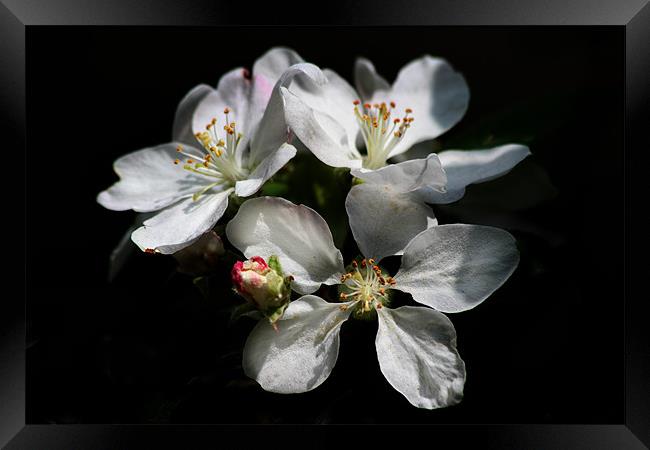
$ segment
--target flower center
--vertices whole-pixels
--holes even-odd
[[[206,131],[196,133],[195,135],[203,150],[202,154],[193,154],[180,145],[176,148],[178,153],[188,158],[183,166],[185,170],[207,177],[210,181],[208,185],[195,193],[192,197],[195,201],[204,193],[217,186],[231,187],[238,181],[244,179],[248,175],[248,171],[241,167],[241,162],[236,152],[243,134],[236,132],[236,124],[229,108],[224,108],[225,122],[223,129],[225,133],[222,139],[217,131],[217,119],[213,118],[206,126]],[[182,161],[176,158],[173,164],[178,164]]]
[[[370,312],[373,308],[381,309],[388,300],[388,295],[387,290],[396,284],[395,280],[383,272],[375,263],[373,259],[364,259],[359,263],[352,261],[352,270],[341,277],[340,293],[339,297],[341,301],[355,301],[354,306],[359,305],[356,312],[359,314]],[[346,310],[348,305],[343,305],[341,309]]]
[[[379,103],[371,104],[367,103],[361,104],[360,100],[354,100],[354,114],[358,122],[365,142],[367,154],[364,160],[363,166],[368,169],[376,169],[384,166],[389,155],[393,149],[404,136],[414,118],[409,116],[413,111],[409,108],[405,108],[405,114],[403,118],[396,117],[391,119],[392,112],[396,106],[394,102],[377,104]]]

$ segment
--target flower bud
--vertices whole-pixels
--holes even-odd
[[[231,275],[236,292],[256,307],[273,324],[281,317],[290,300],[290,291],[291,276],[285,277],[283,273],[277,257],[271,256],[268,264],[261,256],[254,256],[246,261],[237,261],[232,268]]]
[[[202,275],[210,272],[216,269],[220,258],[224,255],[225,251],[222,240],[217,233],[213,231],[209,231],[191,245],[173,254],[178,263],[178,270],[183,273],[191,275]]]

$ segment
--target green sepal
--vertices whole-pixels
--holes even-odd
[[[266,316],[271,324],[273,324],[281,318],[290,302],[288,301],[286,302],[280,306],[272,310],[267,310],[264,315]]]
[[[271,255],[268,261],[268,266],[279,275],[283,277],[283,273],[282,268],[277,255]]]

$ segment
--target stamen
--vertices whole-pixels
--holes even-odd
[[[396,117],[391,119],[392,112],[396,105],[395,101],[377,103],[372,104],[368,103],[363,104],[363,114],[360,113],[358,107],[361,102],[355,99],[353,112],[359,124],[366,146],[367,154],[365,158],[363,166],[370,169],[376,169],[384,166],[392,150],[404,136],[407,129],[409,128],[413,118],[408,115],[412,113],[412,108],[406,108],[405,113],[403,118]]]

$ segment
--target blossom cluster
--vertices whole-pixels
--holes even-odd
[[[304,61],[294,50],[274,47],[255,61],[251,70],[236,68],[223,75],[215,88],[202,84],[190,90],[177,107],[171,141],[130,153],[115,160],[114,169],[120,180],[98,195],[97,202],[109,209],[150,213],[130,238],[145,253],[174,254],[183,267],[225,268],[212,262],[226,259],[226,247],[238,253],[238,260],[228,266],[233,290],[259,319],[243,347],[243,370],[265,390],[280,393],[299,393],[314,389],[328,378],[338,358],[340,329],[348,319],[376,320],[378,325],[375,345],[379,366],[387,381],[415,407],[431,409],[453,405],[462,399],[466,375],[464,363],[456,348],[456,331],[446,314],[466,311],[479,305],[507,280],[520,262],[515,238],[506,231],[491,226],[438,223],[431,205],[454,203],[463,197],[467,186],[503,176],[530,154],[528,147],[516,143],[472,150],[447,150],[412,159],[408,152],[417,144],[437,138],[461,120],[469,105],[469,89],[463,76],[445,60],[427,55],[405,64],[392,84],[379,75],[370,61],[358,58],[354,67],[354,87],[335,72]],[[315,157],[320,163],[347,173],[346,200],[331,207],[344,209],[356,253],[344,255],[335,245],[330,226],[316,210],[280,197],[259,194],[267,182],[289,168],[297,154]],[[392,274],[383,262],[390,258],[399,258],[399,270]],[[414,303],[397,306],[394,297],[398,290]]]

